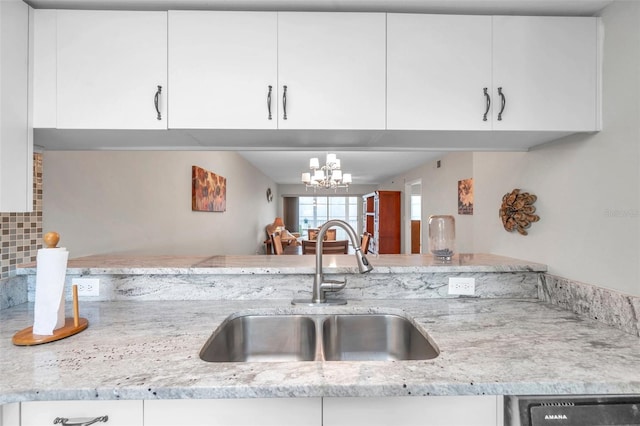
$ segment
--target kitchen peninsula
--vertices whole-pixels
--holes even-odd
[[[100,295],[86,299],[94,301],[119,300],[185,300],[238,299],[245,300],[290,299],[309,296],[315,270],[315,256],[213,256],[209,257],[100,255],[71,259],[68,264],[67,277],[68,301],[72,279],[81,277],[100,279]],[[460,276],[476,278],[475,297],[538,298],[537,287],[539,273],[547,271],[545,265],[499,256],[484,254],[458,254],[449,262],[438,261],[430,255],[368,255],[374,269],[370,274],[357,274],[355,256],[343,255],[324,255],[324,274],[348,275],[348,284],[339,297],[349,299],[441,298],[447,296],[448,277]],[[35,281],[35,262],[18,268],[18,275],[27,277],[29,301],[34,301]]]
[[[81,313],[91,324],[85,332],[52,344],[30,347],[12,346],[11,335],[32,322],[32,304],[22,304],[0,312],[0,403],[36,400],[190,399],[215,398],[473,395],[615,393],[640,393],[640,378],[636,372],[640,361],[640,341],[637,337],[537,300],[537,276],[547,268],[543,265],[490,255],[461,255],[450,264],[436,264],[427,256],[381,256],[370,259],[376,269],[369,275],[349,275],[348,290],[338,296],[349,299],[346,306],[316,308],[290,305],[290,300],[297,291],[310,291],[313,256],[301,256],[282,262],[284,256],[214,257],[204,259],[168,257],[157,258],[91,257],[69,261],[68,276],[93,276],[107,282],[105,299],[111,302],[81,302]],[[202,361],[197,354],[210,335],[227,317],[248,314],[291,314],[316,313],[389,313],[404,316],[427,332],[441,352],[437,358],[425,361],[212,363]],[[440,284],[445,276],[476,276],[476,297],[448,297]],[[326,256],[327,272],[352,272],[352,256]],[[34,266],[25,266],[18,271],[33,278]],[[253,285],[237,288],[243,277]],[[213,291],[206,301],[206,289]]]

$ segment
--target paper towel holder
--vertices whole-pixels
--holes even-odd
[[[72,286],[73,304],[73,318],[66,318],[64,326],[53,331],[53,335],[41,335],[33,334],[33,326],[24,329],[15,333],[12,339],[13,344],[19,346],[29,346],[47,343],[59,340],[76,334],[84,330],[88,327],[88,319],[79,317],[78,292],[77,284]],[[59,234],[55,232],[48,232],[43,236],[43,240],[47,248],[56,248],[60,238]]]
[[[15,333],[12,339],[13,344],[19,346],[29,346],[47,343],[59,340],[79,333],[88,327],[88,319],[79,317],[79,309],[78,302],[77,285],[73,285],[73,308],[74,318],[65,318],[65,324],[64,326],[53,331],[53,335],[41,335],[33,334],[33,326],[24,329]]]

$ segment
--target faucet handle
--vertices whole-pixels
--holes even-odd
[[[345,288],[347,281],[346,276],[345,279],[341,281],[339,280],[323,280],[323,281],[320,286],[320,289],[325,292],[336,292],[341,290]]]

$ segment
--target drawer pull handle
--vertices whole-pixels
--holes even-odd
[[[86,418],[70,419],[61,417],[57,417],[53,422],[53,424],[60,424],[64,426],[88,426],[100,422],[108,422],[108,416],[106,415],[104,416],[100,416],[92,419],[90,418]]]
[[[506,103],[506,98],[502,90],[502,86],[498,88],[498,93],[501,98],[501,108],[499,114],[498,112],[498,116],[497,120],[499,121],[502,121],[502,115],[505,109]]]
[[[162,87],[163,86],[158,85],[157,88],[157,90],[154,97],[154,104],[157,114],[157,120],[161,120],[162,119],[161,114],[159,107],[159,97],[161,93]]]
[[[283,120],[287,120],[287,85],[284,85],[283,88]]]
[[[486,108],[485,112],[483,116],[483,121],[487,121],[487,116],[490,109],[491,101],[490,96],[488,93],[488,88],[484,87],[483,90],[486,102]]]
[[[268,87],[267,103],[268,111],[268,120],[272,120],[271,104],[272,96],[272,87],[270,84]]]

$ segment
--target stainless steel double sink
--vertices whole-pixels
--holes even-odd
[[[215,330],[201,350],[200,359],[210,362],[274,362],[297,361],[366,361],[421,360],[432,359],[438,356],[439,351],[435,343],[428,335],[420,330],[406,318],[397,315],[383,314],[314,314],[312,315],[248,315],[235,317],[227,320]]]

